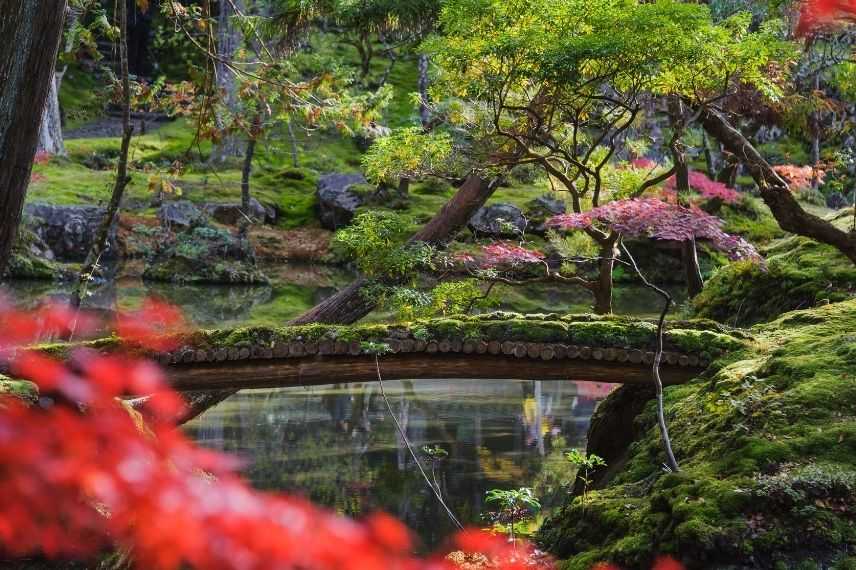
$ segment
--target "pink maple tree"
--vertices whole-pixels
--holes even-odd
[[[693,239],[707,241],[715,248],[725,253],[732,259],[761,259],[752,245],[739,236],[730,235],[722,230],[722,220],[705,212],[694,206],[686,207],[653,198],[636,198],[611,202],[583,213],[574,213],[555,216],[546,222],[549,226],[566,230],[583,230],[597,223],[604,224],[625,235],[636,237],[646,237],[662,240],[685,241]]]
[[[808,165],[800,166],[787,164],[785,165],[777,165],[772,168],[787,181],[792,190],[800,190],[810,188],[814,179],[817,178],[821,184],[825,176],[824,171]]]
[[[802,3],[800,11],[800,16],[797,28],[797,34],[803,36],[810,35],[826,28],[835,26],[847,21],[856,21],[856,0],[807,0]]]
[[[727,204],[732,204],[737,203],[742,199],[742,195],[737,191],[720,182],[712,180],[702,172],[691,170],[689,172],[689,183],[690,187],[701,195],[702,199],[708,200],[717,199]],[[674,193],[676,189],[676,177],[670,177],[663,186],[670,201],[674,201]]]

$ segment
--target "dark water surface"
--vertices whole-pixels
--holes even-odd
[[[237,454],[248,461],[245,474],[257,488],[303,494],[317,503],[354,517],[380,509],[395,515],[413,529],[427,548],[436,546],[455,529],[427,487],[391,419],[376,383],[241,392],[185,426],[189,434],[204,446]],[[465,523],[484,525],[485,491],[494,488],[534,487],[548,510],[564,498],[573,469],[561,456],[566,449],[584,447],[586,431],[592,411],[609,386],[588,383],[493,380],[424,380],[384,382],[385,390],[414,450],[430,474],[432,468],[452,510]],[[449,456],[433,465],[421,448],[427,445],[440,446]]]

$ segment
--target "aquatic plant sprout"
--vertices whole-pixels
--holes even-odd
[[[441,555],[421,560],[412,556],[413,541],[404,524],[381,512],[358,522],[324,510],[298,497],[254,491],[238,474],[238,460],[197,447],[172,422],[157,418],[177,418],[185,404],[178,394],[170,389],[162,369],[149,361],[132,355],[172,348],[162,333],[186,326],[180,313],[171,306],[148,300],[140,311],[117,317],[118,329],[134,350],[104,354],[85,348],[47,351],[23,348],[48,338],[67,338],[76,319],[78,335],[103,329],[104,324],[89,316],[80,318],[65,306],[53,305],[34,311],[20,311],[0,304],[0,360],[13,378],[30,381],[38,387],[38,405],[9,394],[0,394],[0,554],[13,557],[40,555],[55,559],[90,559],[117,548],[130,554],[136,567],[157,570],[175,570],[179,568],[232,569],[304,568],[309,569],[435,569],[455,567]],[[501,537],[466,529],[451,540],[452,549],[482,553],[499,568],[532,568],[532,547],[518,545],[516,551]],[[137,411],[119,398],[128,394],[152,394]],[[539,555],[537,564],[551,564]]]
[[[628,236],[677,241],[704,240],[716,249],[725,253],[732,259],[760,260],[760,256],[752,245],[741,237],[728,234],[721,229],[722,220],[705,212],[694,206],[686,207],[653,198],[636,198],[615,201],[582,213],[574,213],[555,216],[547,221],[547,225],[564,230],[584,230],[596,224],[604,224],[616,231]]]

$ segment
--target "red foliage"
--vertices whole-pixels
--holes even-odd
[[[36,151],[36,153],[33,160],[34,164],[43,165],[47,164],[50,159],[50,154],[44,150]]]
[[[168,421],[141,427],[140,418],[115,399],[122,394],[157,393],[152,417],[167,417],[181,401],[170,389],[160,369],[148,361],[81,350],[71,355],[72,367],[38,352],[11,349],[42,337],[47,329],[66,331],[73,326],[74,313],[54,306],[30,314],[0,306],[0,326],[5,358],[15,376],[37,382],[44,397],[38,406],[29,406],[12,397],[2,397],[0,408],[0,551],[16,557],[39,553],[52,557],[88,557],[114,545],[130,549],[138,568],[173,570],[187,566],[209,570],[287,568],[326,569],[427,569],[452,567],[442,559],[417,560],[411,556],[411,536],[401,522],[379,513],[360,523],[317,508],[301,498],[255,492],[237,474],[236,460],[198,448]],[[183,321],[172,307],[149,301],[140,312],[118,318],[119,327],[141,346],[155,348],[162,346],[164,330]],[[481,549],[502,568],[522,568],[531,550],[476,531],[467,531],[456,538],[458,547]]]
[[[813,180],[816,176],[818,180],[822,185],[826,173],[822,170],[809,166],[783,165],[777,165],[772,168],[788,183],[792,190],[800,190],[810,188]]]
[[[712,180],[702,172],[691,170],[689,172],[689,184],[691,188],[700,194],[702,198],[707,200],[714,199],[718,199],[727,204],[733,204],[739,202],[742,197],[739,192],[727,186],[723,183]],[[673,192],[676,188],[676,177],[671,177],[666,182],[664,186],[665,190]]]
[[[856,21],[856,0],[806,0],[802,5],[797,30],[797,35],[802,36],[810,35],[826,28],[832,27],[845,21]]]
[[[615,201],[580,214],[565,214],[553,217],[547,223],[551,226],[569,230],[586,229],[596,222],[608,225],[617,231],[629,236],[678,241],[687,241],[693,239],[708,241],[715,248],[727,254],[733,259],[760,259],[753,246],[742,238],[725,233],[721,228],[723,221],[693,206],[689,208],[652,198],[641,198]]]
[[[545,255],[541,252],[537,250],[531,250],[509,242],[498,242],[487,245],[483,249],[483,265],[490,267],[505,266],[513,267],[524,264],[539,263],[545,259]]]

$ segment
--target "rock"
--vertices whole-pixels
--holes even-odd
[[[361,152],[366,152],[376,139],[390,135],[392,130],[388,127],[371,122],[368,126],[362,128],[354,138],[357,146]]]
[[[254,252],[249,242],[235,237],[225,230],[206,227],[197,227],[178,233],[173,238],[161,244],[151,257],[143,274],[145,280],[183,283],[268,284],[268,279],[256,265]]]
[[[499,203],[480,208],[468,222],[468,226],[473,233],[477,235],[496,237],[506,237],[511,238],[518,237],[525,232],[527,225],[527,220],[520,209],[510,204]]]
[[[227,225],[239,225],[241,220],[245,219],[240,204],[216,203],[210,203],[203,206],[205,212],[218,222]],[[256,223],[275,223],[276,219],[276,211],[271,207],[262,205],[256,198],[250,198],[250,210],[248,214],[251,219]]]
[[[356,211],[364,202],[363,197],[350,190],[353,185],[366,184],[366,179],[360,174],[350,174],[334,173],[323,176],[319,179],[317,190],[318,208],[318,215],[322,226],[327,229],[334,230],[349,224],[353,218]]]
[[[26,219],[25,224],[50,251],[49,258],[66,262],[83,262],[95,239],[97,231],[106,213],[106,209],[94,206],[59,206],[41,203],[25,205],[24,212]],[[109,235],[109,259],[102,259],[102,263],[114,258],[117,251],[116,240],[116,229],[115,224]]]
[[[546,221],[550,218],[554,216],[566,213],[566,207],[565,202],[549,195],[545,195],[534,199],[526,204],[525,214],[529,224],[529,231],[541,234],[546,232]]]
[[[844,208],[849,207],[852,203],[852,192],[849,198],[843,194],[839,192],[832,192],[826,199],[826,204],[829,208],[838,210]]]
[[[158,217],[162,225],[167,228],[178,228],[182,229],[205,225],[207,222],[207,215],[194,204],[187,200],[180,200],[178,201],[166,202],[161,205],[158,211]]]

